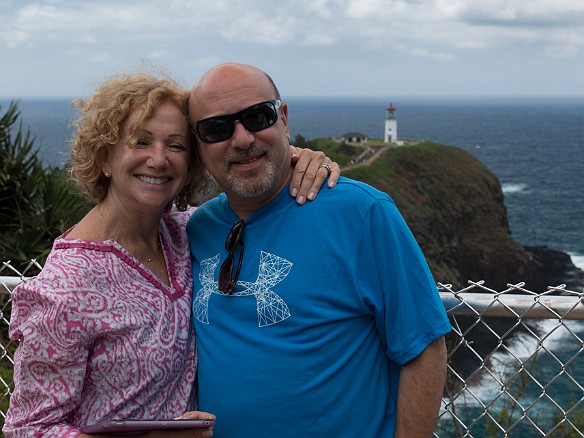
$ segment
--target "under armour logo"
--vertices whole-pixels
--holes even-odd
[[[252,295],[256,298],[258,321],[258,326],[262,327],[274,324],[282,321],[289,317],[290,313],[287,304],[275,293],[270,289],[285,279],[293,264],[285,259],[261,250],[258,278],[254,283],[238,280],[238,285],[243,287],[242,291],[234,292],[233,296],[247,296]],[[215,271],[220,261],[219,254],[213,257],[200,262],[200,269],[199,277],[202,287],[197,293],[193,306],[195,318],[201,322],[208,324],[208,303],[212,293],[223,294],[218,290],[215,278]]]

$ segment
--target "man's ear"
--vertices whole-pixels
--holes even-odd
[[[284,102],[282,102],[280,109],[280,116],[279,116],[282,121],[284,125],[285,132],[288,138],[288,141],[290,141],[290,133],[288,123],[288,105]]]

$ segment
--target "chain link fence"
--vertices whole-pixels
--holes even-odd
[[[491,290],[481,282],[471,282],[467,288],[455,292],[449,285],[439,285],[441,296],[451,320],[453,331],[447,336],[449,366],[443,406],[435,436],[442,437],[584,437],[584,358],[583,354],[584,320],[583,292],[566,290],[565,286],[551,287],[545,292],[537,293],[526,289],[524,284],[509,285],[505,291]]]
[[[482,282],[469,282],[469,287],[454,291],[450,285],[439,284],[440,295],[451,320],[453,331],[447,336],[448,354],[448,373],[441,412],[434,437],[584,437],[584,346],[584,292],[569,291],[562,285],[543,292],[534,292],[526,289],[524,284],[509,285],[503,292],[490,289]],[[13,385],[12,377],[13,357],[17,345],[8,339],[11,291],[19,283],[41,268],[34,260],[21,273],[6,262],[0,268],[0,423],[3,423]]]

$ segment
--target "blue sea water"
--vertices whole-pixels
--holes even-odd
[[[424,99],[401,98],[393,101],[396,111],[398,137],[402,139],[424,139],[462,148],[474,155],[494,173],[501,182],[513,237],[523,245],[544,245],[576,255],[584,255],[584,99],[522,99],[512,98],[450,99],[442,98]],[[305,99],[297,101],[290,99],[290,122],[294,135],[299,133],[308,138],[334,136],[349,131],[358,131],[373,137],[383,137],[384,111],[389,102],[378,99],[329,100]]]
[[[570,253],[577,265],[584,265],[584,98],[414,98],[402,97],[391,100],[396,109],[398,138],[403,139],[424,139],[465,149],[487,166],[501,181],[513,237],[520,243],[526,245],[543,245]],[[349,131],[356,131],[378,139],[383,136],[385,109],[390,102],[380,98],[296,98],[287,99],[292,137],[299,134],[308,139],[338,136]],[[23,99],[19,101],[23,124],[36,138],[43,158],[53,166],[66,162],[67,143],[70,137],[69,123],[76,117],[68,99]],[[6,108],[9,102],[0,99],[1,108]]]

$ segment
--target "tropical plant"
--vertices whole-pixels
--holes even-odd
[[[42,263],[50,251],[53,239],[79,220],[88,209],[88,205],[79,197],[74,195],[69,184],[64,170],[54,167],[44,167],[39,156],[39,152],[29,131],[23,131],[18,104],[11,102],[6,112],[0,115],[0,260],[5,261],[10,260],[12,265],[18,268],[27,264],[32,257]]]

